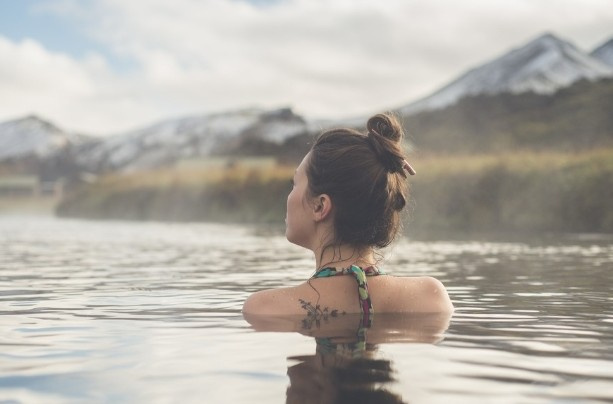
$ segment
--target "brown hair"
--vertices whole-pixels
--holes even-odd
[[[404,169],[405,159],[402,148],[403,130],[396,118],[388,114],[378,114],[368,120],[366,134],[350,129],[334,129],[323,132],[312,147],[306,170],[310,195],[328,194],[334,205],[334,225],[335,231],[333,244],[348,244],[360,247],[372,246],[381,248],[390,244],[394,239],[400,227],[400,212],[406,204],[408,188]]]

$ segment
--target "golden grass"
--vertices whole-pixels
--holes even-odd
[[[492,155],[413,155],[410,159],[419,174],[414,179],[413,197],[419,210],[411,224],[412,228],[478,230],[502,228],[547,231],[613,231],[613,212],[610,207],[613,172],[613,148],[572,153],[527,151]],[[62,215],[101,218],[176,220],[205,220],[244,222],[278,221],[283,215],[290,180],[296,166],[218,166],[214,167],[182,167],[127,174],[108,175],[68,195],[57,211]]]
[[[613,149],[596,149],[574,153],[550,151],[516,151],[498,154],[442,155],[413,154],[409,159],[419,174],[413,180],[427,179],[441,175],[447,175],[451,173],[476,173],[500,166],[519,173],[523,173],[547,171],[591,163],[596,165],[613,164]],[[290,180],[295,170],[295,166],[279,165],[275,166],[249,167],[242,166],[228,167],[221,166],[205,167],[172,167],[143,172],[111,174],[100,178],[93,186],[118,190],[150,188],[159,189],[177,187],[191,188],[224,183],[240,184],[249,181],[265,183],[275,180]]]
[[[596,149],[573,153],[552,151],[516,151],[498,154],[468,155],[413,155],[411,163],[418,172],[417,180],[422,176],[426,177],[455,172],[464,172],[475,173],[496,166],[503,166],[517,172],[530,172],[557,169],[562,169],[572,166],[591,162],[613,164],[613,149]]]
[[[225,168],[223,167],[203,168],[184,167],[180,168],[166,168],[144,172],[121,174],[113,174],[102,177],[97,184],[104,187],[108,186],[121,189],[138,188],[153,188],[190,187],[203,186],[227,182],[236,183],[243,183],[250,180],[265,183],[273,180],[288,179],[293,176],[295,167],[281,166],[254,168],[238,167]]]
[[[14,197],[6,197],[0,198],[0,215],[23,214],[32,214],[51,215],[54,213],[55,207],[59,201],[57,197],[47,196],[36,197],[34,196],[18,196]]]

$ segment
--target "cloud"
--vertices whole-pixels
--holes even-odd
[[[133,101],[129,80],[116,78],[102,57],[92,53],[80,60],[76,60],[67,55],[48,51],[41,44],[29,39],[14,43],[0,36],[0,86],[3,95],[0,99],[0,109],[6,119],[18,117],[27,114],[37,114],[55,121],[61,126],[96,134],[104,134],[113,129],[125,129],[126,123],[136,118],[149,119],[160,110],[142,106]]]
[[[100,43],[116,58],[128,61],[134,68],[124,71],[95,53],[81,60],[48,51],[33,41],[13,43],[5,39],[0,40],[1,86],[9,88],[18,102],[1,101],[3,110],[18,113],[25,108],[56,119],[65,126],[101,133],[127,129],[154,120],[172,116],[253,106],[273,107],[289,105],[310,116],[341,117],[366,114],[405,104],[434,90],[469,68],[480,64],[546,31],[552,31],[585,47],[591,47],[613,35],[613,11],[608,0],[586,0],[579,3],[569,0],[465,0],[461,2],[450,0],[409,1],[399,0],[290,0],[256,4],[239,0],[154,0],[140,1],[100,0],[88,2],[47,1],[41,9],[79,25],[84,33]],[[12,77],[11,85],[4,77]]]

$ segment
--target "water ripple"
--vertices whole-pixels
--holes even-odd
[[[313,272],[311,254],[286,242],[282,234],[247,227],[203,224],[134,223],[0,217],[0,374],[0,397],[26,402],[74,402],[95,401],[128,402],[190,401],[206,392],[208,400],[236,402],[282,402],[287,386],[287,358],[316,350],[313,339],[297,333],[254,333],[241,316],[242,302],[252,291],[300,283]],[[435,346],[427,344],[383,344],[376,356],[392,358],[398,372],[396,389],[410,402],[458,402],[552,402],[613,400],[613,299],[609,290],[613,282],[613,243],[609,237],[567,237],[517,242],[450,241],[424,242],[402,239],[392,248],[382,266],[395,276],[430,275],[443,280],[457,309],[442,342]],[[235,392],[219,387],[229,385],[240,386]]]

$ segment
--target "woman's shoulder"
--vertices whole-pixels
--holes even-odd
[[[372,298],[378,303],[378,307],[383,311],[392,312],[431,313],[449,312],[453,312],[453,305],[445,287],[440,281],[433,277],[428,276],[410,277],[404,277],[386,276],[381,278],[381,282],[376,283],[372,282],[373,286],[378,285],[373,290],[373,294]]]
[[[249,296],[243,305],[243,312],[248,313],[255,313],[265,315],[292,315],[304,313],[304,303],[316,300],[319,296],[317,290],[311,286],[309,286],[309,282],[305,282],[295,286],[264,290],[255,292]]]
[[[292,313],[285,313],[288,307],[288,303],[293,295],[295,295],[295,286],[275,289],[263,290],[252,293],[243,304],[243,312],[247,313],[270,314],[280,315]]]
[[[350,276],[334,276],[323,278],[312,278],[294,286],[257,291],[248,297],[243,306],[243,312],[250,313],[256,313],[264,315],[291,315],[308,313],[311,306],[315,307],[319,304],[322,308],[326,307],[348,312],[359,312],[359,306],[354,304],[354,298],[357,292],[355,280]]]
[[[355,282],[345,277],[335,277],[333,278],[317,279],[295,286],[259,291],[252,294],[245,302],[243,306],[243,313],[267,315],[288,315],[303,314],[311,302],[319,302],[323,305],[349,312],[354,308]],[[449,313],[453,311],[453,306],[444,285],[438,280],[430,276],[412,277],[376,276],[368,280],[371,298],[376,312],[403,313]]]

